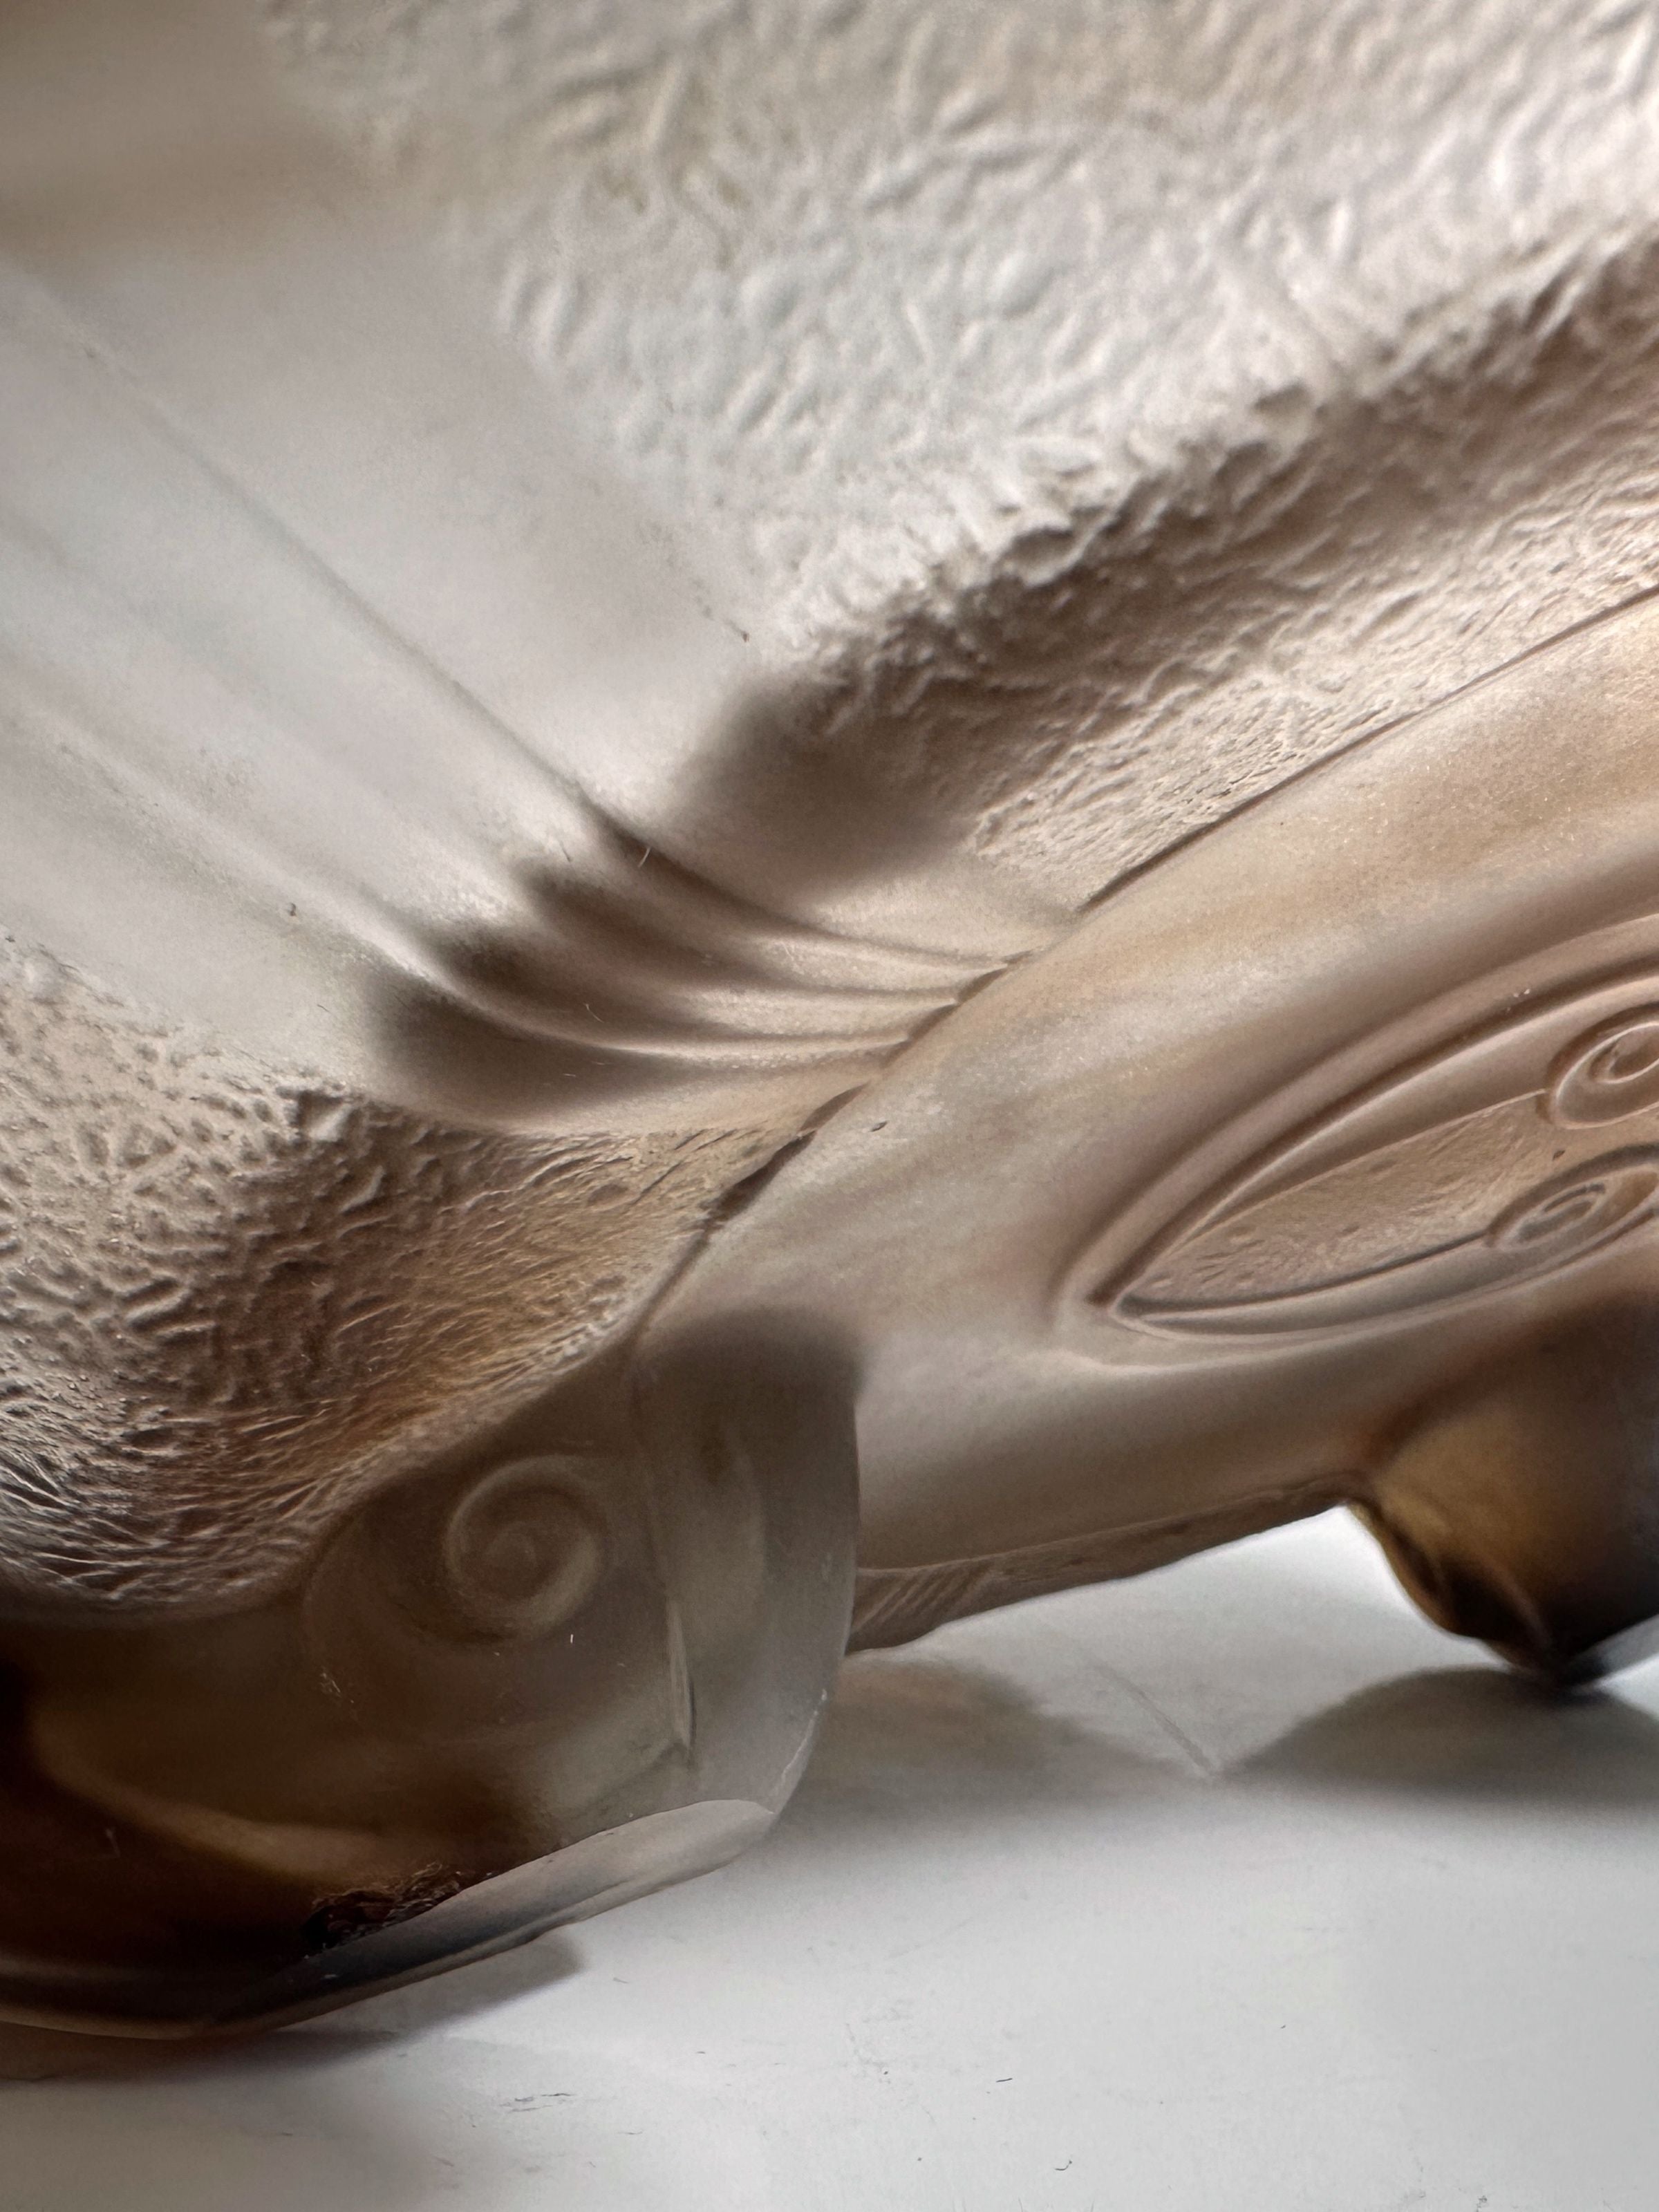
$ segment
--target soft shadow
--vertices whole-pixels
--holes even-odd
[[[991,1819],[1043,1806],[1121,1803],[1180,1786],[1178,1772],[1100,1732],[1045,1711],[1000,1677],[957,1662],[873,1653],[851,1658],[843,1667],[806,1777],[780,1826],[782,1839],[832,1828],[888,1832],[912,1827],[923,1838],[943,1820]]]
[[[307,2022],[271,2033],[238,2034],[232,2037],[152,2039],[79,2033],[0,2023],[0,2083],[82,2078],[119,2080],[236,2066],[252,2054],[259,2063],[321,2064],[356,2052],[365,2039],[403,2036],[444,2028],[475,2018],[498,2005],[545,1990],[580,1972],[580,1956],[566,1937],[554,1934],[399,1989],[361,2000]]]
[[[290,2036],[318,2039],[324,2036],[379,2034],[402,2036],[441,2029],[474,2020],[501,2004],[544,1991],[581,1972],[581,1955],[569,1939],[556,1931],[466,1966],[449,1969],[405,1987],[367,1998],[328,2016],[320,2026],[290,2030]]]
[[[40,2212],[80,2212],[119,2204],[125,2212],[284,2212],[301,2203],[358,2212],[410,2212],[454,2201],[463,2173],[469,2201],[489,2202],[518,2170],[511,2134],[477,2126],[490,2092],[457,2076],[445,2094],[410,2094],[403,2069],[386,2063],[399,2041],[416,2031],[441,2030],[574,1974],[580,1961],[569,1944],[554,1936],[282,2033],[210,2043],[100,2038],[18,2027],[0,2028],[0,2204]]]
[[[39,2081],[82,2077],[124,2078],[181,2066],[212,2046],[63,2033],[0,2022],[0,2083]]]
[[[1097,1805],[1104,1816],[1194,1787],[1192,1776],[1100,1730],[1042,1710],[1000,1677],[943,1660],[872,1654],[845,1666],[810,1770],[782,1826],[784,1832],[914,1830],[923,1839],[941,1819],[1000,1818],[1012,1807]],[[1293,1727],[1266,1748],[1213,1777],[1218,1788],[1271,1784],[1310,1792],[1373,1793],[1594,1811],[1659,1807],[1659,1719],[1603,1690],[1551,1691],[1492,1666],[1465,1666],[1415,1674],[1370,1687]]]
[[[277,2036],[237,2045],[187,2046],[7,2030],[2,2054],[9,2081],[0,2086],[0,2129],[4,2142],[0,2202],[36,2212],[81,2212],[120,2204],[125,2212],[220,2212],[228,2203],[271,2212],[290,2188],[314,2182],[321,2165],[333,2203],[345,2188],[357,2212],[413,2212],[440,2199],[453,2201],[453,2176],[416,2123],[371,2081],[352,2078],[349,2066],[384,2047],[381,2037]],[[241,2118],[250,2083],[256,2084],[263,2124],[250,2127]]]
[[[1604,1692],[1553,1692],[1495,1668],[1467,1668],[1418,1674],[1368,1689],[1297,1727],[1234,1771],[1240,1779],[1351,1793],[1380,1792],[1461,1799],[1484,1805],[1531,1805],[1591,1812],[1659,1806],[1659,1723],[1645,1711]]]

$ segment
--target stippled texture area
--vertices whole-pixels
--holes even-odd
[[[0,976],[0,1598],[9,1604],[220,1607],[265,1593],[301,1562],[329,1522],[368,1490],[520,1404],[639,1307],[718,1194],[766,1145],[752,1133],[547,1142],[450,1130],[146,1032],[52,964],[11,956]]]
[[[271,13],[288,62],[494,283],[500,320],[593,441],[727,586],[738,618],[802,663],[830,664],[820,737],[923,796],[976,845],[1079,900],[1314,758],[1414,709],[1655,581],[1658,284],[1648,254],[1659,189],[1658,13],[1627,0],[1434,0],[1403,11],[1362,0],[1050,0],[1014,9],[985,0],[580,0],[547,9],[503,0],[280,0]]]

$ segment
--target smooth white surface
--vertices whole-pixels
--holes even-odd
[[[1358,1530],[1336,1516],[1121,1586],[1074,1593],[946,1630],[917,1648],[850,1663],[809,1781],[772,1841],[724,1873],[502,1959],[237,2051],[184,2063],[143,2054],[121,2074],[0,2084],[0,2208],[15,2212],[407,2212],[453,2203],[478,2212],[1644,2212],[1659,2200],[1659,2106],[1651,2081],[1659,2014],[1659,1669],[1571,1705],[1541,1701],[1409,1614]],[[52,2063],[19,2043],[13,2069]]]

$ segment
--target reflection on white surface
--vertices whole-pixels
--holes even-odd
[[[9,2070],[64,2075],[0,2086],[0,2212],[409,2212],[453,2203],[475,2212],[1651,2212],[1659,2161],[1650,2049],[1659,2024],[1659,1669],[1623,1678],[1613,1694],[1547,1703],[1409,1614],[1358,1530],[1335,1516],[1120,1586],[1077,1592],[948,1629],[919,1646],[849,1663],[814,1769],[775,1838],[733,1869],[504,1958],[237,2051],[190,2060],[14,2038]]]

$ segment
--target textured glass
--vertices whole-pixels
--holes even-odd
[[[719,1861],[766,1829],[790,1791],[840,1652],[1348,1503],[1431,1617],[1556,1680],[1635,1653],[1659,1604],[1659,629],[1655,432],[1659,43],[1648,12],[1547,0],[779,0],[703,10],[659,0],[11,0],[0,40],[0,2009],[159,2033],[276,2019],[489,1948]]]

